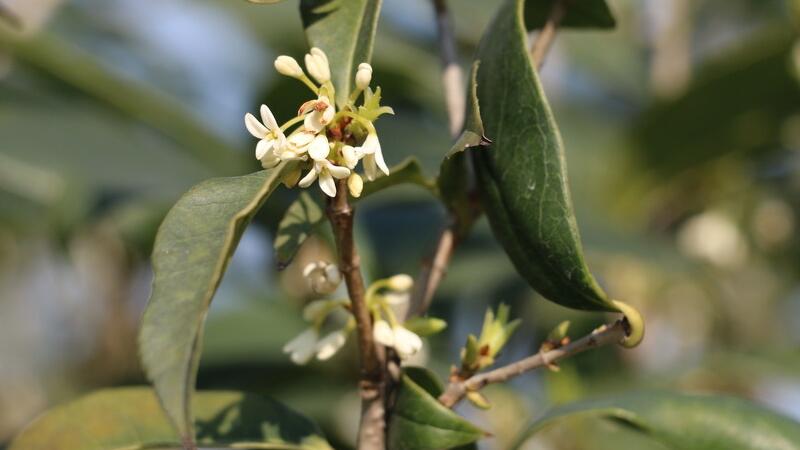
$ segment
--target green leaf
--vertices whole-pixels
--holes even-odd
[[[145,369],[168,415],[183,436],[192,436],[192,418],[191,395],[194,387],[201,346],[202,328],[208,308],[241,235],[253,216],[280,182],[283,170],[288,166],[284,163],[274,169],[243,176],[207,180],[194,187],[180,199],[169,212],[160,227],[156,238],[152,258],[155,277],[151,296],[143,317],[139,337],[140,354]]]
[[[465,445],[476,441],[485,435],[483,431],[439,403],[436,398],[442,391],[442,386],[433,374],[423,368],[406,368],[402,379],[400,388],[389,426],[388,439],[388,447],[393,450],[415,450],[446,449]]]
[[[536,290],[552,301],[575,309],[619,311],[598,285],[586,266],[568,187],[563,145],[558,129],[527,51],[527,35],[522,16],[524,0],[508,0],[503,4],[483,37],[478,50],[477,95],[486,136],[493,142],[489,147],[472,151],[482,203],[494,233],[519,272]]]
[[[584,0],[572,1],[558,0],[566,3],[566,12],[558,27],[571,28],[596,28],[607,29],[616,27],[616,22],[605,0]],[[556,0],[527,0],[524,13],[525,21],[528,30],[542,28],[548,18]]]
[[[300,6],[302,19],[309,44],[324,50],[330,63],[332,80],[336,89],[336,103],[340,106],[345,104],[353,88],[355,75],[359,63],[370,62],[374,38],[382,0],[302,0]]]
[[[436,193],[436,186],[433,180],[425,176],[423,169],[418,160],[411,156],[399,164],[390,168],[390,175],[380,175],[372,181],[365,181],[362,193],[360,199],[361,199],[393,186],[401,184],[414,184],[424,188],[433,193]]]
[[[137,387],[100,390],[65,405],[56,407],[37,419],[21,432],[11,444],[9,450],[124,450],[180,448],[182,442],[161,409],[156,396],[150,388]],[[316,426],[309,420],[270,398],[239,392],[212,391],[197,393],[195,397],[196,425],[196,442],[204,447],[218,447],[320,450],[331,449]]]
[[[311,196],[304,190],[296,201],[291,204],[279,225],[274,242],[274,246],[277,256],[277,262],[279,270],[288,266],[302,244],[324,220],[323,210]]]
[[[532,436],[544,427],[563,419],[576,416],[594,416],[613,420],[640,432],[670,448],[685,450],[800,450],[800,423],[743,399],[725,396],[697,395],[668,392],[637,392],[609,398],[569,404],[555,409],[531,425],[521,436],[513,448],[519,448]]]

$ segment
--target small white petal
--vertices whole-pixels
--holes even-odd
[[[263,123],[268,130],[272,131],[279,130],[279,127],[274,116],[269,108],[265,104],[261,104],[260,113]]]
[[[327,170],[320,173],[319,178],[319,184],[321,189],[324,193],[330,197],[336,197],[336,184],[333,178]]]
[[[306,147],[312,142],[315,136],[313,133],[303,130],[302,131],[298,131],[291,135],[286,141],[291,149],[292,150],[297,153],[302,153],[306,151]]]
[[[309,187],[316,179],[317,177],[317,171],[313,169],[311,170],[310,170],[308,174],[301,179],[298,183],[299,186],[305,188]]]
[[[278,165],[282,160],[273,153],[268,153],[265,157],[260,160],[263,169],[269,169],[273,168]]]
[[[324,125],[326,125],[330,123],[333,119],[335,114],[335,110],[334,108],[329,106],[329,107],[324,110],[321,114],[320,122]]]
[[[272,139],[262,139],[257,143],[255,155],[256,159],[260,160],[266,156],[267,154],[271,152],[276,141]]]
[[[333,356],[346,342],[346,334],[344,330],[337,330],[322,338],[316,345],[316,356],[318,360],[326,360]]]
[[[373,336],[376,342],[388,347],[393,347],[395,338],[394,336],[394,332],[388,323],[384,320],[379,320],[374,323],[373,330]]]
[[[399,326],[394,328],[394,337],[395,343],[394,347],[401,359],[405,359],[417,353],[421,349],[423,344],[420,337],[409,330],[401,326]]]
[[[327,160],[326,159],[330,151],[330,148],[327,137],[323,134],[321,134],[316,136],[309,146],[308,149],[308,153],[311,158],[317,161]]]
[[[284,353],[291,353],[308,349],[309,348],[313,349],[316,344],[317,346],[317,330],[313,328],[307,328],[306,330],[296,336],[295,338],[288,342],[283,347]]]
[[[363,143],[361,147],[365,155],[373,154],[377,151],[380,150],[380,146],[378,138],[376,134],[370,133],[367,137]]]
[[[342,148],[342,156],[344,161],[348,168],[354,169],[360,159],[357,156],[355,148],[349,145],[344,145]]]
[[[350,174],[350,170],[348,168],[334,165],[329,163],[327,166],[327,170],[334,178],[339,179],[347,178]]]
[[[324,125],[321,121],[321,116],[317,111],[313,111],[307,115],[304,119],[304,128],[315,133],[319,133],[324,127]]]
[[[390,173],[389,169],[384,160],[380,147],[379,145],[374,155],[374,159],[378,167],[387,177]]]
[[[245,118],[245,124],[248,131],[255,137],[260,139],[264,139],[269,134],[269,130],[265,126],[261,124],[255,116],[250,113],[246,113]]]
[[[310,53],[318,58],[319,58],[327,65],[329,64],[327,56],[324,51],[317,47],[313,47],[310,49]]]
[[[304,277],[308,277],[313,271],[318,269],[319,268],[324,267],[324,262],[320,261],[316,262],[312,262],[306,265],[303,270],[303,275]]]
[[[377,166],[375,160],[375,154],[366,154],[363,159],[363,164],[366,178],[370,181],[372,181],[377,177],[378,171]]]

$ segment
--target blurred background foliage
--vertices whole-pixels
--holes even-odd
[[[798,39],[800,2],[772,0],[610,0],[619,27],[612,31],[562,31],[541,74],[566,144],[573,198],[592,269],[613,297],[626,299],[646,314],[648,333],[643,345],[632,351],[600,349],[565,362],[558,373],[540,371],[486,391],[496,408],[483,412],[463,404],[458,410],[495,434],[481,448],[504,448],[519,429],[549,406],[591,395],[642,387],[726,392],[744,396],[800,419],[800,246],[796,229],[800,204],[800,46]],[[42,410],[98,387],[146,383],[139,368],[134,336],[152,281],[148,258],[157,225],[180,194],[202,179],[257,170],[252,141],[242,125],[243,114],[267,102],[279,118],[288,118],[303,95],[300,84],[276,75],[271,64],[277,54],[301,55],[306,49],[296,0],[266,7],[241,1],[179,0],[0,0],[0,7],[22,23],[22,33],[0,26],[0,446]],[[280,350],[303,326],[298,310],[310,298],[299,273],[305,262],[331,256],[325,233],[306,242],[292,266],[278,273],[272,251],[272,234],[296,192],[278,191],[243,238],[209,316],[198,388],[241,389],[266,393],[317,419],[338,449],[352,445],[358,408],[352,347],[327,364],[297,369]],[[376,80],[397,115],[377,124],[390,165],[415,154],[431,176],[449,146],[431,4],[424,0],[384,3],[373,61]],[[483,220],[459,249],[431,312],[450,323],[445,333],[431,339],[424,358],[444,377],[467,333],[477,331],[486,305],[507,302],[524,322],[500,362],[534,353],[549,330],[567,318],[576,337],[607,319],[598,314],[574,312],[539,299],[518,277]],[[359,204],[358,232],[368,279],[403,272],[414,274],[445,220],[442,208],[422,188],[404,187],[381,193]],[[651,448],[640,437],[610,422],[574,421],[553,428],[528,444],[533,449]],[[451,0],[462,63],[466,66],[498,0]]]

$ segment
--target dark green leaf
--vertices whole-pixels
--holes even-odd
[[[67,404],[54,408],[28,426],[12,443],[9,450],[123,450],[179,448],[182,443],[161,408],[152,389],[139,387],[101,390]],[[297,413],[269,398],[252,394],[219,391],[215,392],[198,392],[195,397],[196,426],[196,442],[205,447],[219,447],[322,450],[331,448],[313,423]]]
[[[514,448],[519,448],[524,442],[541,429],[559,420],[575,416],[592,416],[610,419],[630,427],[671,448],[683,450],[800,450],[800,423],[750,402],[735,397],[687,394],[666,392],[638,392],[610,398],[569,404],[555,409],[534,423],[524,432]]]
[[[541,28],[545,24],[556,1],[562,1],[565,5],[566,11],[559,25],[560,27],[573,28],[612,28],[616,27],[616,22],[605,0],[527,0],[524,13],[526,26],[529,30]]]
[[[274,169],[239,177],[210,179],[194,187],[175,204],[162,223],[156,237],[153,253],[154,284],[152,294],[143,317],[139,338],[140,353],[146,373],[152,381],[166,411],[183,436],[192,436],[192,419],[191,396],[194,386],[200,353],[202,328],[208,308],[241,235],[253,216],[279,183],[285,164]]]
[[[370,61],[376,27],[382,0],[302,0],[300,5],[302,19],[310,46],[320,47],[326,54],[331,67],[331,75],[336,91],[336,103],[340,105],[345,104],[354,86],[354,79],[358,64]]]
[[[483,437],[485,433],[481,430],[438,402],[435,396],[441,393],[441,385],[432,373],[422,368],[406,369],[389,426],[388,445],[391,450],[417,450],[446,449],[469,444]]]
[[[282,269],[289,265],[301,245],[314,231],[315,227],[322,223],[324,218],[323,210],[307,192],[302,192],[296,201],[291,204],[279,225],[274,243],[277,259],[278,268]]]
[[[577,309],[617,311],[617,307],[610,302],[589,271],[585,262],[568,187],[563,145],[558,129],[527,51],[527,36],[522,17],[524,0],[508,0],[503,4],[484,36],[478,50],[477,95],[486,135],[493,143],[488,147],[471,151],[478,179],[483,207],[489,218],[492,229],[519,272],[537,291],[554,302]]]

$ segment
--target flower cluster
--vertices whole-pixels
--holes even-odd
[[[283,161],[298,161],[298,167],[284,177],[284,183],[291,187],[297,184],[302,187],[307,187],[317,180],[322,191],[332,198],[337,193],[336,179],[347,179],[347,187],[353,197],[360,196],[364,180],[354,171],[359,161],[363,161],[364,174],[369,181],[378,176],[379,170],[388,176],[389,170],[384,160],[379,140],[373,122],[382,114],[393,113],[391,108],[380,105],[380,87],[374,91],[369,87],[372,77],[372,67],[366,63],[360,63],[355,78],[355,88],[344,105],[334,105],[335,89],[331,81],[330,66],[326,55],[321,49],[314,47],[305,57],[306,74],[294,58],[282,55],[275,60],[275,68],[280,74],[297,79],[305,84],[316,97],[301,104],[295,117],[279,126],[270,109],[265,104],[260,107],[261,122],[249,112],[245,116],[245,124],[248,131],[259,140],[256,146],[255,155],[265,169],[273,168]],[[363,102],[357,107],[356,102],[363,92]],[[300,178],[304,169],[307,173]]]
[[[404,316],[409,304],[413,281],[410,276],[402,274],[374,282],[368,289],[365,296],[373,321],[373,336],[376,343],[393,348],[401,359],[407,359],[420,351],[423,345],[420,335],[429,335],[442,330],[446,325],[442,320],[434,318],[416,318],[400,323],[396,316]],[[355,321],[350,313],[350,301],[346,299],[329,300],[324,299],[311,302],[303,309],[303,319],[311,324],[307,329],[284,346],[284,352],[290,354],[292,361],[298,364],[305,364],[315,357],[319,360],[327,360],[337,352],[346,342],[348,336],[355,328]],[[320,261],[308,264],[303,270],[312,292],[325,295],[334,293],[343,279],[336,265]],[[347,319],[335,326],[330,326],[332,315],[337,312],[347,312]]]

